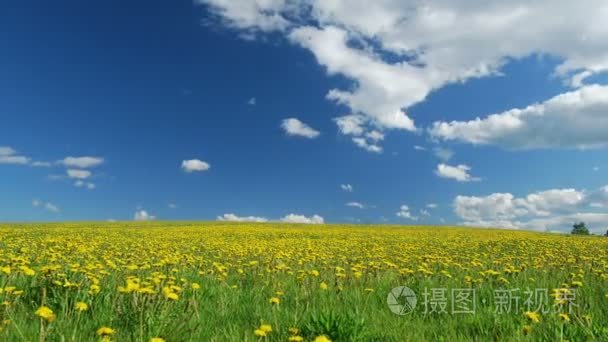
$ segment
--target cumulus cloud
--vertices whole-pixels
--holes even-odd
[[[468,121],[435,122],[429,133],[436,139],[458,141],[482,145],[496,145],[511,149],[558,148],[574,148],[583,149],[603,147],[608,146],[608,102],[608,86],[590,85],[579,89],[561,94],[541,103],[531,105],[525,108],[516,108]]]
[[[0,146],[0,156],[6,156],[13,155],[17,153],[13,148],[6,146]]]
[[[104,163],[104,159],[99,157],[84,156],[80,157],[73,157],[69,156],[61,160],[57,161],[57,163],[65,166],[71,168],[80,168],[82,169],[95,167],[100,165]]]
[[[285,216],[280,219],[281,222],[293,223],[310,224],[323,224],[324,222],[324,218],[318,215],[314,215],[310,217],[307,217],[303,215],[295,214],[292,213]]]
[[[71,169],[67,169],[66,172],[69,178],[78,179],[82,180],[85,179],[89,178],[92,174],[91,172],[87,170]]]
[[[189,160],[183,160],[181,166],[181,167],[184,171],[189,173],[194,172],[199,172],[206,171],[210,169],[210,164],[204,161],[202,161],[198,159],[193,159]]]
[[[354,190],[353,186],[350,184],[341,184],[340,187],[343,191],[349,192],[353,192]]]
[[[240,222],[266,222],[269,220],[268,219],[264,217],[252,216],[238,216],[232,213],[227,213],[217,217],[218,222],[219,221]]]
[[[600,212],[589,212],[587,208],[603,208],[599,204],[608,203],[608,189],[603,188],[593,191],[585,191],[569,188],[565,189],[552,189],[531,193],[523,197],[516,197],[510,193],[495,193],[485,196],[457,196],[454,200],[454,211],[457,216],[462,219],[464,224],[474,226],[490,226],[502,228],[518,228],[553,231],[557,230],[568,231],[573,223],[580,220],[593,224],[593,229],[598,232],[608,228],[608,213]]]
[[[317,138],[320,134],[320,132],[314,129],[296,118],[289,118],[282,121],[281,126],[287,135],[294,136],[299,136],[311,139]]]
[[[444,164],[438,164],[435,172],[437,176],[449,179],[453,179],[459,182],[464,182],[479,181],[481,178],[471,176],[469,172],[472,169],[468,166],[463,164],[455,166]]]
[[[534,55],[549,55],[559,58],[560,62],[553,73],[575,88],[584,87],[592,76],[608,70],[608,29],[598,23],[608,22],[608,4],[602,0],[587,0],[584,5],[566,0],[546,0],[530,2],[525,0],[472,2],[441,0],[431,2],[410,0],[396,1],[334,0],[330,1],[266,0],[197,0],[196,3],[203,4],[226,26],[249,38],[265,33],[278,32],[295,44],[309,50],[330,75],[341,75],[351,80],[352,84],[343,88],[329,89],[326,99],[348,106],[350,114],[363,118],[358,128],[363,131],[392,129],[410,131],[417,130],[414,122],[406,113],[406,109],[424,100],[433,91],[452,83],[499,74],[503,66],[510,61]],[[548,144],[586,146],[604,145],[605,141],[598,136],[579,139],[569,143],[568,135],[554,142],[560,131],[550,137],[542,136],[538,141],[514,142],[515,138],[499,135],[499,141],[516,147],[543,146]],[[493,123],[513,134],[519,124],[502,118]],[[595,133],[606,129],[579,124]],[[494,138],[471,134],[475,138],[483,141]],[[571,109],[589,111],[583,107]],[[549,134],[550,128],[546,128],[544,133]],[[569,130],[564,123],[562,130]],[[516,134],[522,138],[526,133]]]
[[[145,210],[141,209],[140,209],[136,211],[134,215],[134,220],[137,221],[149,221],[154,220],[157,218],[156,217],[150,214]]]
[[[402,205],[400,208],[400,209],[396,214],[398,217],[415,221],[419,220],[418,219],[418,217],[412,215],[412,214],[408,205]]]

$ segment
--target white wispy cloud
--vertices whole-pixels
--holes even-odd
[[[303,215],[297,214],[293,214],[293,213],[285,216],[280,219],[281,222],[291,223],[310,224],[323,224],[324,222],[324,218],[318,215],[314,215],[309,217]]]
[[[92,172],[88,171],[89,170],[71,169],[67,169],[66,172],[68,177],[70,178],[83,180],[88,178],[92,176]]]
[[[264,217],[254,216],[239,216],[235,214],[231,213],[227,213],[217,217],[218,222],[219,221],[240,222],[268,222],[268,219]]]
[[[189,160],[183,160],[181,166],[181,167],[184,171],[189,173],[206,171],[210,169],[210,164],[204,161],[197,159],[191,159]]]
[[[354,202],[349,202],[345,204],[345,206],[357,208],[361,209],[365,209],[368,207],[364,204],[359,202],[352,201]]]
[[[100,165],[104,163],[104,159],[100,157],[85,156],[77,157],[68,156],[61,160],[57,161],[57,163],[65,166],[69,168],[78,168],[83,169],[95,167]]]
[[[444,164],[438,164],[435,173],[440,177],[449,179],[453,179],[459,182],[464,182],[479,181],[481,178],[471,176],[469,172],[471,169],[469,166],[462,164],[455,166]]]
[[[354,190],[353,186],[350,184],[341,184],[340,187],[343,191],[349,192],[353,192]]]
[[[314,129],[308,125],[296,118],[290,118],[282,120],[281,126],[287,135],[294,136],[299,136],[311,139],[317,138],[320,134],[320,132]]]
[[[51,212],[55,213],[59,213],[60,212],[60,208],[56,205],[52,203],[48,202],[45,202],[37,199],[33,199],[35,200],[32,200],[32,206],[35,207],[39,207]]]

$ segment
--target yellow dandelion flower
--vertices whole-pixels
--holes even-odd
[[[274,297],[270,298],[269,302],[272,304],[278,304],[280,303],[280,299],[277,297]]]
[[[294,335],[295,336],[290,336],[288,339],[289,342],[300,342],[304,341],[304,340],[302,336]]]
[[[528,311],[527,310],[524,314],[525,317],[529,320],[534,323],[539,323],[540,321],[540,314],[536,312]]]
[[[331,339],[325,335],[320,335],[322,336],[317,336],[314,340],[314,342],[331,342]]]
[[[201,287],[198,283],[194,282],[191,284],[191,288],[194,290],[197,290],[201,288]]]
[[[166,342],[166,340],[162,338],[158,337],[154,337],[150,339],[150,342]]]
[[[328,285],[325,282],[321,282],[319,286],[321,288],[319,289],[326,290],[328,289]]]
[[[570,319],[569,315],[565,313],[561,313],[560,315],[559,313],[559,317],[560,317],[562,321],[567,322],[571,321],[570,320]]]
[[[35,312],[36,315],[49,322],[50,322],[54,321],[56,317],[54,313],[49,307],[45,306],[40,306]]]
[[[265,337],[267,335],[266,332],[260,329],[255,329],[254,332],[255,335],[261,337]]]
[[[99,328],[96,332],[97,335],[102,336],[109,336],[114,334],[115,332],[115,330],[109,327],[104,327],[106,326]]]
[[[75,305],[76,310],[79,311],[84,311],[88,310],[88,304],[84,302],[77,302]]]
[[[271,325],[265,324],[261,324],[263,325],[260,325],[259,329],[267,333],[270,332],[272,332],[272,328]]]

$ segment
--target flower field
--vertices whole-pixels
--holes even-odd
[[[6,341],[323,341],[528,340],[608,340],[608,239],[601,237],[578,237],[518,231],[424,227],[207,223],[130,222],[124,223],[0,224],[0,340]],[[416,293],[417,302],[397,311],[405,302],[401,297],[390,307],[387,300],[392,288],[406,286]]]

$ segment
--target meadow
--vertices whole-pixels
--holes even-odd
[[[322,341],[433,341],[608,340],[608,238],[571,236],[531,232],[450,227],[423,227],[222,223],[119,222],[111,223],[0,224],[0,340],[5,341]],[[395,296],[391,307],[386,303],[391,289],[405,285],[416,293],[416,307],[406,306],[406,298]]]

